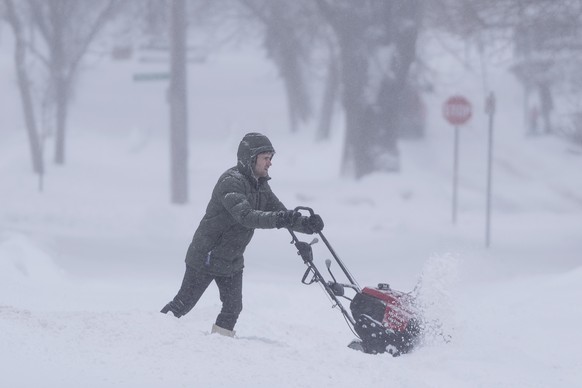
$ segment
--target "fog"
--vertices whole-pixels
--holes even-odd
[[[135,47],[130,57],[121,60],[110,55],[113,44],[104,38],[84,58],[68,113],[65,164],[54,164],[54,129],[51,119],[42,117],[40,84],[34,84],[39,132],[43,134],[44,175],[34,174],[13,57],[14,39],[6,23],[0,26],[0,377],[1,386],[116,387],[150,386],[283,387],[369,386],[418,387],[576,387],[582,380],[581,333],[582,315],[576,306],[582,294],[582,148],[563,134],[532,133],[524,107],[528,101],[522,85],[505,61],[468,48],[462,60],[443,47],[463,47],[456,39],[443,43],[440,36],[422,35],[419,45],[430,68],[431,87],[422,92],[424,137],[398,140],[399,171],[370,171],[357,179],[341,172],[346,135],[345,112],[338,100],[329,139],[317,141],[317,121],[315,117],[291,133],[284,82],[258,39],[236,40],[207,51],[204,61],[187,65],[188,202],[173,205],[171,192],[169,80],[137,80],[135,75],[167,72],[165,53],[160,63],[145,63],[139,59],[151,54]],[[213,284],[193,310],[181,320],[158,312],[176,293],[184,272],[184,255],[219,175],[236,163],[236,150],[243,135],[254,130],[269,136],[277,152],[270,170],[272,189],[287,207],[310,206],[325,219],[324,234],[362,286],[385,282],[406,293],[421,285],[426,317],[438,321],[451,341],[429,332],[414,352],[398,357],[365,354],[346,347],[354,336],[319,287],[300,284],[304,266],[285,230],[258,230],[245,254],[244,305],[233,339],[208,334],[221,305]],[[452,222],[454,127],[443,118],[443,103],[453,95],[463,95],[472,103],[472,117],[459,128],[456,222]],[[306,78],[316,102],[324,90],[324,66],[314,66]],[[486,229],[488,156],[490,140],[493,146],[490,229]],[[496,97],[491,140],[485,99],[491,92]],[[315,261],[321,265],[329,254],[322,243],[314,245]]]

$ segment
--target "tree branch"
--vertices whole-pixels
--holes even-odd
[[[97,34],[120,3],[120,0],[109,0],[106,6],[99,14],[92,25],[88,34],[82,40],[81,46],[72,55],[70,66],[66,75],[67,79],[70,79],[74,74],[82,58],[87,51],[89,46],[92,42]]]

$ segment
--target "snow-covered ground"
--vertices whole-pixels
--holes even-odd
[[[283,101],[272,97],[279,89],[275,70],[259,60],[238,61],[233,54],[191,69],[191,200],[187,206],[169,205],[168,154],[164,84],[138,84],[131,81],[134,64],[101,64],[87,70],[71,114],[67,164],[60,168],[49,162],[53,151],[47,148],[48,165],[42,193],[32,170],[9,58],[2,58],[0,103],[7,107],[0,134],[0,387],[347,387],[364,386],[415,387],[579,387],[582,383],[582,315],[578,303],[582,296],[582,151],[555,138],[525,138],[519,120],[519,95],[508,76],[491,77],[491,85],[499,91],[496,120],[491,247],[485,248],[486,120],[477,101],[474,118],[461,134],[458,224],[451,223],[452,130],[440,117],[440,104],[453,88],[430,97],[426,140],[401,143],[403,173],[391,175],[374,174],[359,181],[342,180],[338,174],[341,139],[339,131],[330,143],[314,144],[310,133],[287,135]],[[183,273],[185,252],[219,173],[234,164],[238,142],[245,132],[259,130],[270,136],[277,151],[271,171],[273,189],[287,206],[311,206],[326,220],[325,235],[362,286],[385,282],[402,291],[412,290],[420,279],[428,317],[438,319],[452,339],[448,344],[437,335],[428,335],[423,346],[402,357],[363,354],[345,347],[354,337],[318,285],[304,286],[299,282],[305,268],[284,230],[258,230],[246,254],[244,305],[235,340],[208,334],[220,307],[216,288],[212,285],[192,312],[180,320],[157,312],[177,292]],[[313,247],[320,266],[329,255],[321,242]],[[465,90],[476,102],[480,92]],[[233,78],[215,88],[215,81]]]

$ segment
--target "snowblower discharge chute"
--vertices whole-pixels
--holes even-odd
[[[317,238],[310,243],[299,241],[294,232],[289,229],[294,244],[307,267],[302,279],[302,284],[320,283],[332,301],[340,310],[351,330],[359,338],[348,344],[350,348],[372,354],[389,353],[395,356],[410,352],[416,344],[421,331],[420,318],[420,313],[414,306],[414,297],[410,294],[392,290],[388,284],[381,283],[376,287],[367,287],[361,288],[335,252],[324,235],[320,231],[318,234],[347,279],[345,283],[338,282],[331,270],[331,259],[325,261],[328,272],[332,280],[325,279],[314,262],[313,258],[312,245],[318,242]],[[340,297],[350,301],[350,312],[344,307]],[[296,207],[295,211],[305,210],[314,215],[313,209],[306,207]],[[354,294],[352,299],[345,295],[345,288],[352,290]]]

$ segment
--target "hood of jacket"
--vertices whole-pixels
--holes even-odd
[[[237,153],[237,166],[240,172],[249,178],[257,179],[253,173],[253,169],[257,155],[266,152],[275,152],[271,142],[266,136],[260,133],[253,132],[251,133],[247,133],[240,142]]]

